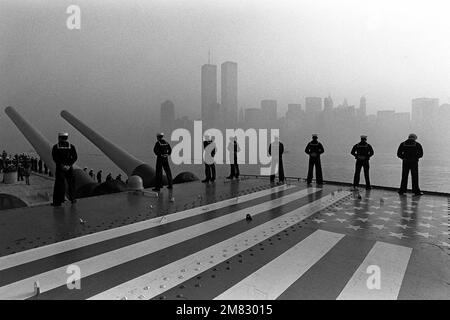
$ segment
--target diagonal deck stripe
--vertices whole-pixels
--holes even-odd
[[[158,226],[177,221],[223,208],[253,200],[262,197],[281,191],[291,189],[295,187],[291,185],[284,185],[268,189],[214,203],[175,213],[163,217],[161,216],[144,221],[127,225],[120,227],[91,234],[63,241],[37,248],[20,252],[6,256],[0,258],[0,271],[33,261],[44,258],[104,241]]]
[[[0,287],[61,267],[69,265],[76,261],[80,261],[111,251],[115,250],[143,241],[160,236],[166,233],[173,232],[193,225],[220,217],[242,209],[249,208],[267,201],[273,200],[292,193],[297,192],[300,188],[289,188],[289,190],[284,190],[238,204],[233,205],[178,220],[160,224],[149,228],[124,235],[100,242],[60,253],[51,256],[26,263],[0,271]]]
[[[301,277],[279,296],[277,299],[282,300],[335,300],[374,245],[375,241],[348,236],[346,236],[334,246],[332,250],[329,252]]]
[[[406,269],[408,265],[412,250],[412,248],[381,242],[376,242],[373,247],[360,266],[354,274],[340,294],[337,299],[342,300],[393,300],[397,299]],[[368,280],[370,284],[375,272],[367,267],[374,266],[379,267],[380,275],[380,288],[368,287]]]
[[[403,281],[400,291],[397,298],[399,300],[450,300],[450,256],[443,252],[441,248],[432,246],[427,246],[425,250],[421,249],[413,250]]]
[[[174,245],[192,238],[221,228],[225,226],[241,220],[248,214],[255,215],[281,206],[312,193],[319,191],[319,189],[309,188],[294,193],[241,210],[179,230],[169,233],[144,241],[73,263],[82,269],[82,277],[86,277],[129,261],[133,260]],[[30,296],[30,292],[35,280],[38,279],[41,285],[41,292],[53,289],[66,284],[67,276],[66,267],[59,268],[0,287],[0,299],[15,299],[26,298]]]
[[[293,188],[288,190],[284,190],[239,204],[235,204],[230,206],[189,217],[179,220],[154,226],[146,229],[93,244],[76,249],[64,252],[23,264],[4,270],[0,270],[0,287],[64,266],[70,265],[75,261],[80,261],[111,251],[115,250],[143,241],[158,237],[164,234],[178,230],[222,216],[227,215],[233,212],[254,206],[295,192],[299,190],[298,188]]]
[[[240,220],[216,230],[197,236],[177,244],[105,270],[82,279],[82,290],[68,290],[65,285],[43,293],[35,299],[87,299],[119,285],[158,269],[216,244],[224,241],[290,212],[324,196],[321,189],[319,192],[313,193],[282,206],[254,215],[252,221]],[[221,256],[229,252],[223,252],[217,255]],[[182,278],[185,274],[179,274],[176,276]]]
[[[252,221],[240,220],[216,230],[203,234],[169,247],[105,270],[87,277],[83,278],[83,290],[70,290],[64,285],[41,294],[37,299],[87,299],[105,291],[142,276],[152,271],[160,268],[210,247],[256,227],[276,218],[280,217],[311,202],[323,197],[323,189],[318,192],[315,192],[279,207],[265,211],[253,216]],[[225,252],[217,253],[217,256],[228,255],[232,252],[230,248],[230,252]],[[177,277],[183,278],[184,274],[181,272]]]
[[[190,300],[212,300],[250,275],[308,237],[318,229],[308,227],[304,227],[301,222],[271,236],[271,237],[260,242],[233,256],[211,268],[204,271],[198,275],[166,291],[153,299],[162,300],[178,300],[184,298]],[[342,239],[338,244],[343,241]]]
[[[275,259],[217,297],[216,300],[273,300],[280,296],[284,291],[307,271],[329,251],[344,237],[344,235],[321,230],[317,231]]]
[[[216,265],[237,254],[287,228],[303,220],[317,212],[342,199],[349,195],[348,191],[339,192],[335,195],[328,195],[299,208],[293,210],[281,216],[233,237],[190,255],[159,268],[141,276],[105,291],[92,297],[91,299],[119,299],[125,296],[129,299],[137,299],[142,296],[146,299],[150,299],[168,290]]]

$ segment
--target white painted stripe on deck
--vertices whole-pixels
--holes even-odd
[[[176,261],[112,288],[90,298],[94,300],[120,299],[126,296],[128,300],[139,299],[150,299],[157,296],[189,279],[194,277],[207,270],[238,254],[309,217],[319,211],[329,206],[352,193],[346,191],[342,191],[334,194],[325,196],[308,204],[233,237]]]
[[[233,223],[244,220],[246,214],[255,215],[279,207],[320,190],[315,188],[309,188],[295,192],[291,194],[222,216],[169,233],[111,251],[87,259],[71,262],[81,268],[82,277],[86,277],[124,263],[158,251],[209,232],[216,230]],[[61,267],[56,269],[9,284],[0,288],[0,299],[20,299],[29,296],[30,292],[33,287],[34,281],[39,280],[41,287],[41,293],[66,284],[67,276],[66,267]]]
[[[215,298],[215,300],[274,300],[278,297],[291,285],[305,273],[338,243],[345,235],[322,230],[318,230],[287,251],[238,283]]]
[[[340,294],[337,299],[340,300],[393,300],[397,299],[410,257],[412,252],[412,248],[381,242],[376,242],[373,247]],[[369,289],[368,281],[373,284],[372,280],[374,275],[373,267],[368,269],[369,265],[379,267],[380,275],[380,289],[374,288]]]
[[[229,199],[182,211],[164,216],[157,217],[147,220],[83,236],[28,250],[2,257],[0,257],[0,271],[5,269],[47,257],[86,246],[147,229],[176,221],[230,206],[242,203],[249,201],[278,192],[296,187],[292,185],[283,185],[276,187]]]

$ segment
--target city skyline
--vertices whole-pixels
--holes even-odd
[[[450,135],[446,129],[450,124],[450,104],[446,103],[440,104],[440,100],[436,98],[412,98],[409,112],[401,112],[391,109],[382,109],[373,114],[367,114],[367,108],[371,101],[364,95],[360,96],[358,105],[349,104],[346,97],[341,103],[335,103],[331,94],[325,97],[305,97],[303,103],[288,103],[286,112],[278,112],[279,108],[278,101],[274,99],[261,99],[258,107],[241,107],[235,99],[235,114],[237,118],[239,108],[239,121],[230,124],[227,114],[229,109],[223,107],[224,96],[230,92],[226,92],[230,85],[221,85],[221,102],[217,101],[217,65],[206,64],[201,66],[202,80],[202,97],[212,97],[210,101],[212,106],[218,106],[206,113],[208,119],[198,118],[191,119],[185,114],[180,114],[175,120],[174,104],[170,103],[167,109],[167,101],[161,105],[161,123],[173,123],[177,127],[192,130],[194,121],[203,120],[204,129],[211,128],[241,128],[245,129],[254,128],[279,129],[281,138],[289,143],[295,143],[296,137],[301,136],[305,138],[313,132],[318,133],[331,145],[334,152],[341,150],[353,139],[361,134],[369,134],[371,140],[382,150],[389,150],[394,147],[393,141],[401,140],[407,134],[414,132],[418,133],[424,143],[432,145],[431,149],[435,151],[443,147],[448,148],[445,142]],[[227,81],[228,74],[223,71],[223,66],[232,63],[236,72],[232,77],[236,87],[231,91],[237,98],[237,62],[226,62],[222,64],[221,73],[222,83]],[[445,137],[437,142],[435,136]],[[172,118],[166,120],[169,111]],[[204,80],[213,81],[212,85]],[[206,74],[204,69],[212,71]],[[203,103],[201,109],[203,114]]]
[[[225,1],[220,5],[200,0],[173,5],[168,2],[130,0],[125,7],[115,0],[107,7],[96,1],[79,1],[83,16],[81,30],[67,30],[65,23],[67,6],[65,2],[40,1],[39,10],[27,1],[2,1],[0,36],[4,49],[0,53],[0,105],[14,106],[36,121],[44,135],[52,139],[55,132],[68,129],[57,115],[62,107],[99,124],[99,130],[122,144],[140,148],[135,142],[143,136],[150,137],[159,129],[161,103],[170,99],[174,104],[177,124],[201,117],[201,74],[198,67],[208,61],[208,50],[214,53],[212,63],[234,61],[239,64],[238,114],[241,118],[247,108],[259,108],[262,100],[277,100],[277,118],[285,115],[289,104],[301,104],[303,108],[305,97],[332,97],[335,106],[346,104],[358,107],[361,95],[367,98],[366,114],[373,115],[379,110],[394,110],[398,112],[411,112],[411,100],[416,97],[438,97],[441,104],[449,102],[448,73],[450,60],[445,58],[450,44],[447,35],[449,28],[444,1],[436,1],[433,6],[415,1],[341,1],[287,1],[280,5],[269,1]],[[0,118],[1,143],[16,142],[22,149],[27,145],[6,119]],[[130,133],[117,130],[122,127],[135,129]],[[217,77],[217,87],[219,91],[221,77]],[[79,142],[83,140],[74,133]],[[91,153],[96,149],[87,147]]]
[[[42,9],[38,14],[25,1],[2,1],[0,37],[3,41],[5,50],[0,53],[0,64],[5,77],[0,84],[2,105],[31,105],[26,88],[30,88],[40,93],[42,104],[52,106],[71,99],[73,105],[97,103],[97,99],[105,101],[114,112],[121,105],[145,105],[155,111],[170,93],[174,104],[182,105],[189,117],[198,116],[199,93],[197,65],[206,62],[208,49],[214,51],[214,61],[236,61],[246,68],[239,76],[240,89],[238,98],[244,107],[257,107],[261,99],[277,99],[280,112],[290,103],[308,96],[326,97],[331,92],[335,101],[342,101],[346,95],[349,103],[357,105],[360,95],[366,95],[371,101],[367,111],[373,114],[375,108],[402,111],[409,110],[411,97],[435,96],[449,103],[448,79],[449,61],[443,57],[450,47],[447,39],[448,21],[441,0],[430,6],[413,1],[407,1],[408,10],[402,10],[406,2],[370,1],[319,1],[312,3],[304,1],[285,1],[282,6],[266,1],[228,1],[220,6],[197,0],[178,5],[181,10],[173,10],[169,3],[132,0],[122,9],[117,3],[100,7],[96,1],[79,1],[83,11],[83,26],[79,32],[69,32],[64,26],[65,3],[40,3]],[[52,75],[44,84],[40,80],[40,74],[47,72]],[[70,88],[77,88],[77,92],[70,92]]]
[[[233,105],[232,116],[232,123],[242,122],[242,118],[238,121],[240,111],[246,120],[245,114],[247,111],[255,116],[261,118],[257,121],[265,122],[275,120],[285,117],[291,113],[299,112],[310,113],[324,112],[331,111],[335,109],[349,109],[351,114],[353,111],[357,117],[383,117],[384,114],[392,114],[404,116],[408,113],[410,121],[415,122],[420,118],[436,116],[440,109],[448,107],[450,103],[444,103],[440,104],[440,98],[421,97],[411,98],[411,106],[410,111],[399,112],[393,108],[379,109],[374,113],[367,114],[367,97],[364,95],[360,96],[358,108],[355,104],[349,104],[347,98],[344,98],[342,104],[336,105],[330,93],[325,97],[319,97],[305,96],[303,104],[296,102],[288,103],[284,113],[280,113],[277,99],[260,99],[260,107],[244,107],[239,105],[237,99],[238,86],[237,83],[237,62],[227,61],[221,64],[221,89],[220,94],[222,100],[218,101],[217,65],[209,63],[201,66],[201,102],[200,118],[192,118],[192,120],[199,119],[206,121],[210,121],[214,124],[213,116],[220,117],[224,116],[228,124],[230,120],[229,115],[230,112],[228,104]],[[187,114],[181,114],[177,118],[174,111],[171,121],[178,119],[186,118],[191,119]],[[163,107],[161,107],[161,121],[164,122],[166,118],[162,116]],[[173,108],[173,102],[167,99],[162,105],[169,101]],[[255,115],[260,110],[264,115]],[[228,70],[231,64],[232,70]],[[228,80],[231,76],[232,80]]]

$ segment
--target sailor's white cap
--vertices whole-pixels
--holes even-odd
[[[67,137],[70,135],[66,132],[60,132],[59,134],[58,132],[58,137]]]
[[[367,139],[367,135],[361,135],[360,138],[363,139]]]
[[[413,133],[410,133],[408,137],[408,139],[412,139],[416,140],[417,139],[417,135]]]
[[[318,137],[318,135],[319,134],[316,133],[312,134],[312,137]]]
[[[164,133],[163,132],[159,132],[158,134],[157,132],[157,137],[163,137],[164,135]]]

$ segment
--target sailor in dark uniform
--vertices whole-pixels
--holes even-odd
[[[412,180],[412,192],[416,195],[423,195],[419,187],[419,180],[418,165],[419,159],[423,157],[423,149],[420,143],[416,141],[417,139],[417,135],[411,133],[406,141],[402,142],[398,148],[397,154],[398,158],[402,159],[402,175],[401,184],[400,188],[398,192],[401,196],[405,193],[407,189],[409,172],[411,172]]]
[[[102,170],[99,170],[96,175],[97,182],[100,184],[102,183]]]
[[[356,190],[359,185],[360,179],[360,174],[362,167],[364,170],[364,174],[366,185],[366,190],[370,190],[371,188],[369,173],[369,167],[370,169],[369,162],[370,158],[375,154],[371,145],[367,143],[367,135],[361,135],[361,141],[353,146],[351,153],[356,159],[354,179],[353,180],[353,185]]]
[[[216,147],[215,138],[216,137],[212,136],[210,138],[209,148],[207,149],[211,150],[211,156],[212,160],[210,165],[211,177],[211,182],[214,182],[216,178],[216,174],[215,159],[214,159],[216,152]]]
[[[309,166],[308,170],[307,183],[311,184],[313,176],[313,170],[315,166],[316,172],[316,180],[317,184],[321,185],[323,184],[323,180],[321,164],[320,157],[323,152],[324,154],[324,148],[322,144],[318,140],[318,135],[313,133],[312,137],[312,141],[308,143],[305,149],[305,153],[309,155]]]
[[[66,181],[68,188],[68,197],[72,204],[76,202],[74,191],[74,183],[73,166],[77,159],[77,153],[75,147],[68,142],[68,133],[60,133],[58,136],[58,143],[53,146],[52,153],[52,157],[55,163],[56,170],[55,175],[55,181],[53,195],[53,206],[61,206],[65,199],[66,187]]]
[[[94,176],[94,172],[92,168],[89,172],[89,177],[93,180],[95,180]]]
[[[274,142],[272,142],[269,146],[269,148],[268,152],[271,157],[272,155],[272,151],[275,156],[278,152],[278,157],[279,158],[274,161],[273,160],[274,158],[272,157],[271,169],[270,182],[273,183],[275,182],[275,177],[276,171],[278,171],[279,177],[279,183],[282,184],[285,182],[285,177],[284,173],[283,160],[284,146],[282,142],[280,141],[278,136],[275,136]]]
[[[240,174],[238,162],[238,153],[240,152],[240,148],[237,142],[237,137],[230,137],[230,141],[227,147],[230,157],[230,175],[225,178],[230,180],[234,178],[238,179]]]
[[[205,136],[205,141],[203,142],[203,146],[205,150],[204,160],[205,162],[205,179],[201,181],[204,183],[214,182],[216,177],[214,158],[216,151],[215,143],[214,142],[212,138],[208,136]]]
[[[162,170],[164,169],[167,178],[168,184],[168,189],[171,190],[172,188],[172,176],[170,167],[169,162],[169,158],[171,154],[172,150],[171,146],[167,141],[163,139],[164,133],[157,133],[157,141],[155,144],[153,151],[157,157],[156,166],[156,174],[155,187],[151,190],[159,192],[162,185]]]

